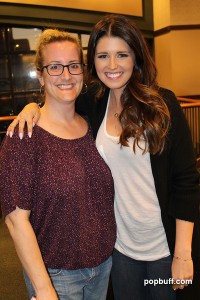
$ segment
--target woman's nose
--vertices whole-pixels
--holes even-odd
[[[116,58],[111,56],[109,62],[109,66],[112,70],[113,69],[117,68],[117,63]]]
[[[67,79],[71,78],[71,75],[68,69],[68,67],[64,67],[63,73],[61,75],[62,77]]]

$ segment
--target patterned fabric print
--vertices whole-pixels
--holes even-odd
[[[12,139],[5,137],[0,155],[0,178],[4,178],[0,184],[0,197],[5,217],[17,207],[31,211],[30,221],[34,229],[45,264],[47,268],[77,269],[96,266],[106,260],[112,252],[116,236],[116,229],[113,206],[113,196],[114,192],[111,172],[97,151],[91,132],[90,126],[86,135],[78,139],[70,140],[58,138],[38,126],[35,126],[32,138],[28,138],[26,132],[22,141],[17,135],[18,127]]]

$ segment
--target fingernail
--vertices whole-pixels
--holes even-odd
[[[29,138],[31,138],[32,134],[30,131],[28,134]]]
[[[33,126],[34,128],[35,124],[33,121]]]
[[[7,137],[9,134],[8,130],[6,133]]]
[[[19,133],[19,137],[22,141],[23,135],[22,133]]]
[[[12,138],[13,134],[14,133],[10,132],[10,138]]]

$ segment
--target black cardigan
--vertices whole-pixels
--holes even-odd
[[[193,145],[189,127],[184,114],[173,92],[160,87],[159,91],[166,103],[170,112],[171,120],[171,124],[166,143],[165,148],[162,154],[150,155],[152,171],[159,203],[161,210],[161,215],[170,251],[173,255],[175,243],[175,218],[193,222],[197,222],[198,226],[195,224],[193,239],[193,258],[200,255],[199,222],[198,224],[200,193],[200,189],[198,184],[199,180],[199,174],[196,168],[196,160],[194,154]],[[107,105],[109,90],[107,90],[101,99],[95,100],[94,93],[96,91],[91,89],[87,94],[82,95],[77,99],[76,108],[77,112],[81,114],[86,114],[89,118],[93,133],[94,138],[96,138],[97,133],[104,117]]]

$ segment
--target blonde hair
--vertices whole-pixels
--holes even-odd
[[[56,29],[47,29],[43,31],[41,35],[36,49],[35,64],[36,69],[37,69],[41,70],[43,66],[43,61],[42,50],[48,45],[55,42],[69,41],[75,44],[79,50],[80,52],[80,62],[83,63],[83,54],[79,39],[77,38],[73,35],[67,32],[58,30]]]

